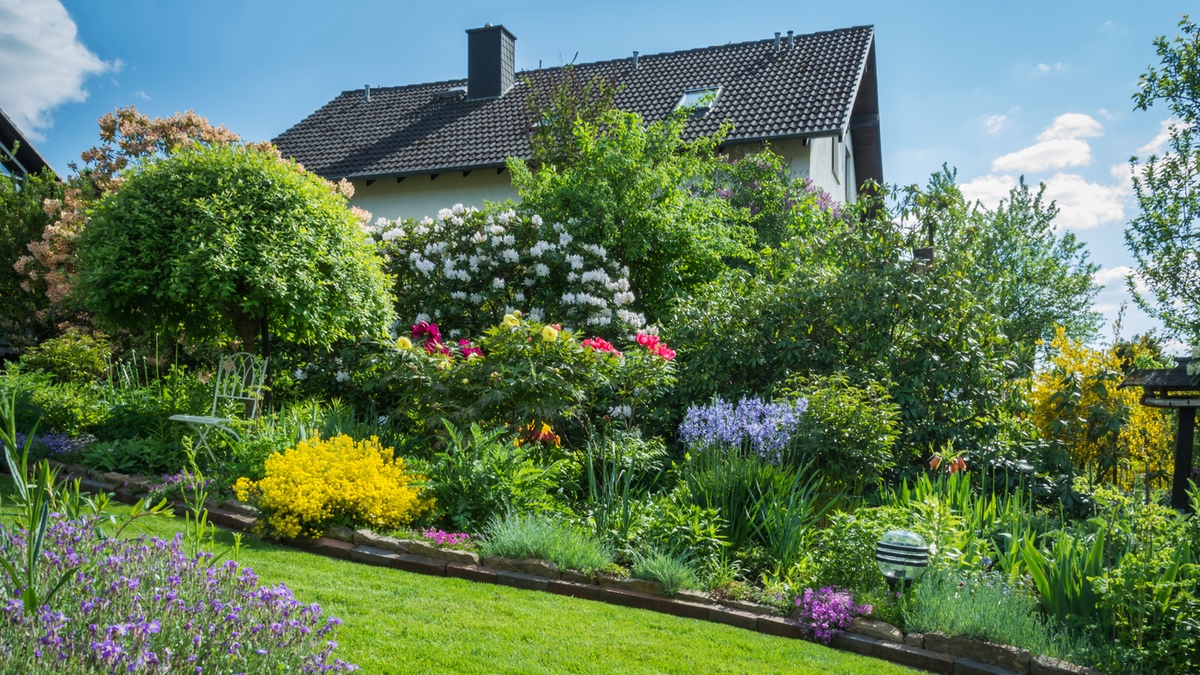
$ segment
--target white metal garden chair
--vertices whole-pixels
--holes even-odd
[[[228,425],[232,418],[218,416],[223,402],[240,401],[245,405],[248,420],[254,420],[261,406],[263,385],[267,363],[267,359],[261,359],[250,353],[241,352],[221,358],[216,374],[214,398],[210,416],[172,415],[169,420],[188,424],[196,433],[198,446],[202,447],[213,457],[207,438],[212,431],[228,434],[240,442],[240,436]]]

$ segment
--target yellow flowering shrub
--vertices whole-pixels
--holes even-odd
[[[313,438],[301,442],[294,448],[270,455],[265,462],[265,477],[258,483],[241,477],[233,487],[239,500],[256,502],[268,515],[266,522],[271,531],[282,537],[317,536],[324,528],[334,524],[365,526],[387,530],[408,524],[432,507],[432,500],[422,498],[421,488],[413,484],[421,478],[405,471],[403,459],[394,457],[392,448],[384,448],[375,436],[359,442],[344,434],[328,439]]]
[[[1120,355],[1112,348],[1097,350],[1069,338],[1060,326],[1051,344],[1049,364],[1035,374],[1033,383],[1034,423],[1046,437],[1057,441],[1070,450],[1075,467],[1090,472],[1095,482],[1113,482],[1126,490],[1132,487],[1135,476],[1147,477],[1151,486],[1166,486],[1173,467],[1173,431],[1171,417],[1164,410],[1140,405],[1141,388],[1117,389],[1123,378]],[[1145,348],[1134,344],[1134,361]]]

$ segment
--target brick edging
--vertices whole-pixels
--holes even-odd
[[[451,577],[474,582],[511,586],[725,624],[778,637],[803,639],[800,624],[784,617],[732,607],[698,598],[667,597],[618,586],[620,580],[608,579],[609,583],[584,583],[585,576],[570,571],[559,576],[569,576],[571,580],[490,567],[466,562],[475,556],[453,555],[462,552],[419,544],[424,549],[446,551],[448,558],[436,558],[404,552],[354,542],[360,538],[356,532],[350,541],[332,537],[281,541],[292,548],[336,559],[427,575]],[[903,644],[850,631],[834,638],[827,646],[942,675],[1104,675],[1098,671],[1042,656],[1028,657],[1014,670],[975,661],[964,656],[923,648],[931,637],[951,650],[971,640],[910,634]],[[151,483],[147,478],[110,472],[102,473],[88,472],[85,467],[48,460],[66,480],[80,479],[80,491],[112,493],[114,500],[131,505],[146,494]],[[233,499],[219,504],[207,501],[208,521],[225,529],[250,532],[257,526],[256,510]],[[177,516],[189,511],[181,499],[170,505]],[[545,561],[513,561],[535,568]]]

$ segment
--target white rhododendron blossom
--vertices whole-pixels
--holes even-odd
[[[479,209],[457,205],[438,211],[436,220],[427,217],[421,220],[375,221],[373,238],[384,260],[386,270],[395,277],[399,315],[437,316],[445,331],[460,330],[467,337],[501,321],[507,308],[527,312],[530,318],[558,323],[578,329],[601,328],[612,337],[643,328],[645,317],[633,310],[637,298],[629,283],[629,270],[610,259],[604,247],[576,239],[559,224],[546,222],[538,216],[523,216],[510,209]]]

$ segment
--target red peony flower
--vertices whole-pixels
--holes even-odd
[[[600,337],[594,337],[582,341],[581,344],[583,347],[592,349],[597,351],[614,354],[616,356],[622,356],[621,352],[614,348],[612,344]]]
[[[653,352],[655,347],[659,344],[661,340],[658,336],[649,334],[638,334],[636,340],[638,344]]]

